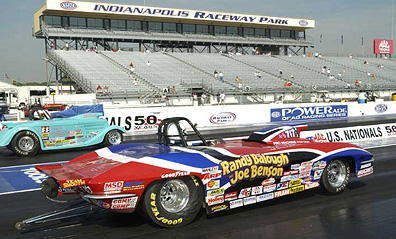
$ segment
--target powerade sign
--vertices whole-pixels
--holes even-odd
[[[295,120],[307,120],[322,119],[341,118],[348,117],[348,105],[333,105],[331,106],[321,106],[299,107],[281,108],[271,109],[271,122],[279,122]]]

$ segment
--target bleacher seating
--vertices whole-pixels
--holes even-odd
[[[126,94],[124,93],[141,95],[149,91],[149,88],[133,80],[129,75],[122,71],[95,52],[75,51],[66,51],[56,50],[52,52],[61,58],[75,71],[79,72],[89,83],[91,89],[95,90],[99,84],[102,88],[107,85],[112,94]]]
[[[136,76],[160,89],[175,86],[178,92],[185,92],[192,87],[200,86],[214,94],[218,91],[225,91],[229,94],[241,93],[248,85],[252,93],[257,92],[261,93],[284,92],[288,90],[307,89],[338,91],[344,91],[349,84],[348,89],[362,89],[354,85],[356,80],[361,80],[364,87],[379,90],[387,90],[396,88],[396,62],[388,59],[338,57],[324,56],[320,57],[284,56],[266,56],[232,55],[201,53],[163,53],[113,52],[107,51],[98,53],[82,51],[66,51],[56,50],[52,52],[65,61],[69,67],[78,72],[88,81],[90,86],[94,89],[98,85],[110,87],[111,92],[134,92],[141,95],[153,90],[142,82],[133,81],[128,71],[130,63],[133,62]],[[222,83],[214,77],[214,70],[223,72],[226,83]],[[331,70],[331,75],[334,75],[335,79],[330,79],[327,74],[321,71],[324,66]],[[286,81],[294,82],[294,87],[283,86]],[[234,81],[237,76],[241,79],[242,89],[238,89],[239,82]],[[260,70],[261,78],[254,74]],[[363,64],[366,60],[370,64]],[[149,67],[146,62],[152,63]],[[279,71],[283,72],[282,76]]]

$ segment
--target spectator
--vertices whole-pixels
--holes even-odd
[[[205,93],[202,93],[201,98],[201,103],[203,107],[206,102],[206,99],[207,97]]]
[[[364,61],[364,64],[366,65],[370,64],[366,61]]]
[[[163,95],[162,93],[161,99],[162,103],[165,103],[166,105],[166,99],[167,97],[165,93]]]
[[[351,84],[349,83],[347,83],[345,87],[345,89],[350,89],[351,88]]]
[[[173,94],[177,94],[175,87],[174,85],[171,90],[172,95]]]
[[[238,84],[238,88],[241,89],[242,89],[242,83],[239,82]]]
[[[148,66],[146,67],[150,67],[151,65],[150,61],[147,61],[146,65]]]
[[[330,80],[334,80],[335,79],[334,75],[330,75],[329,78]]]
[[[66,43],[65,46],[65,50],[67,51],[71,50],[70,49],[69,43]]]
[[[223,91],[220,95],[220,103],[224,105],[225,105],[225,94]]]
[[[55,49],[55,45],[54,42],[51,42],[50,45],[50,50],[54,50]]]
[[[324,66],[322,68],[322,73],[325,74],[326,74],[327,70],[327,68],[328,67]]]
[[[220,103],[220,92],[217,92],[216,95],[216,99],[219,106]]]
[[[170,102],[170,97],[166,96],[165,98],[165,102],[166,106],[170,106],[171,105]]]
[[[235,79],[236,82],[240,82],[240,79],[237,75]]]
[[[218,73],[216,69],[214,71],[214,77],[217,78],[218,78]]]
[[[289,87],[293,85],[289,80],[288,82],[284,83],[284,87],[285,86]]]
[[[294,80],[295,79],[293,75],[291,75],[291,79]]]
[[[96,91],[98,92],[102,92],[102,87],[99,85],[97,85]]]
[[[219,72],[219,76],[220,82],[224,83],[222,82],[224,82],[224,73],[223,75],[222,71]]]
[[[329,67],[327,70],[327,76],[330,76],[331,72]]]
[[[260,71],[256,71],[254,74],[255,77],[260,78],[261,78],[261,72]]]
[[[344,73],[347,71],[345,70],[347,69],[343,68],[340,70]]]
[[[279,74],[282,78],[283,73],[282,70],[279,70]]]
[[[130,70],[132,74],[133,72],[134,74],[135,68],[133,64],[133,62],[131,62],[129,66],[130,66]]]
[[[193,101],[197,101],[198,99],[198,97],[196,93],[193,93]]]
[[[107,95],[110,93],[109,88],[109,86],[104,86],[103,88],[103,92],[106,96]]]
[[[167,93],[168,95],[171,91],[171,89],[169,85],[167,87]]]
[[[133,85],[136,85],[134,86],[138,85],[138,81],[134,78],[133,81]]]

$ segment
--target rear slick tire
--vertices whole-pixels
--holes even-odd
[[[320,182],[322,187],[326,190],[327,193],[332,194],[338,194],[342,193],[345,189],[349,181],[350,175],[350,168],[348,163],[347,162],[340,159],[336,159],[331,161],[330,162],[325,168],[322,174]]]
[[[150,185],[143,197],[143,201],[142,206],[143,216],[146,216],[159,226],[169,228],[179,227],[191,223],[197,216],[202,206],[203,198],[203,188],[196,178],[192,177],[185,177],[183,178],[174,178],[156,182]]]

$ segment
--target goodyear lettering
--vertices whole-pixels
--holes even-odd
[[[231,161],[222,161],[220,164],[222,168],[222,172],[223,176],[229,176],[231,185],[236,185],[239,181],[251,179],[252,180],[256,178],[273,178],[282,177],[283,173],[283,167],[289,164],[289,160],[288,156],[283,154],[277,155],[251,154],[249,155],[245,155],[238,159]]]
[[[183,218],[173,219],[175,220],[168,219],[160,215],[160,213],[157,208],[155,200],[156,199],[156,195],[155,193],[151,193],[150,197],[151,201],[150,203],[152,212],[156,219],[164,224],[171,225],[175,225],[179,224],[183,222]]]
[[[85,185],[85,180],[79,179],[75,179],[77,180],[66,180],[65,184],[64,182],[63,184],[63,188],[68,188],[80,186]]]

